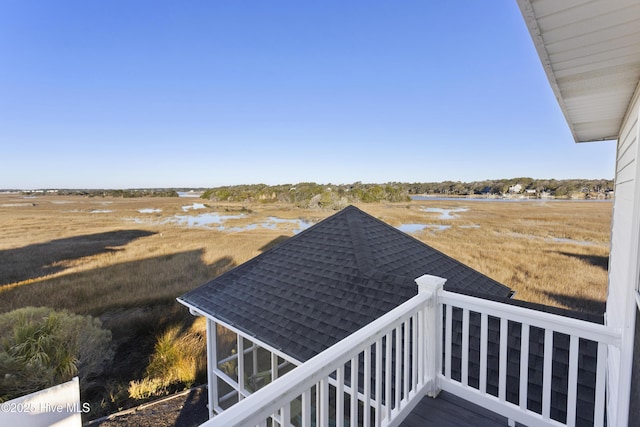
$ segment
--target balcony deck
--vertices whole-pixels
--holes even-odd
[[[484,408],[467,401],[448,392],[441,392],[436,399],[425,396],[399,426],[404,427],[477,427],[508,426],[508,419]]]
[[[230,425],[267,426],[269,418],[279,425],[334,425],[419,426],[509,426],[507,417],[517,424],[543,426],[605,425],[605,381],[608,346],[618,347],[620,334],[603,325],[524,307],[508,302],[494,301],[442,290],[443,280],[432,276],[423,276],[417,280],[420,290],[417,295],[241,401],[208,422],[207,427],[225,427]],[[422,397],[440,391],[439,398]]]

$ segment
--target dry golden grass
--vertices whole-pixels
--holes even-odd
[[[213,204],[199,199],[167,198],[120,199],[49,196],[27,199],[14,195],[0,195],[0,313],[27,306],[48,306],[101,317],[112,332],[116,350],[111,377],[106,378],[104,390],[94,392],[106,413],[127,405],[129,383],[154,386],[138,390],[141,397],[155,386],[146,371],[159,354],[156,344],[176,331],[194,331],[203,329],[174,298],[247,260],[294,233],[292,224],[281,224],[273,229],[259,227],[243,232],[227,232],[204,228],[192,228],[164,221],[174,215],[196,215],[206,212],[243,215],[224,224],[230,227],[239,227],[262,222],[270,216],[316,222],[335,212],[317,211],[276,204]],[[415,237],[515,290],[517,299],[602,314],[606,295],[608,255],[612,204],[607,202],[479,202],[461,201],[418,201],[396,204],[362,204],[361,209],[395,226],[413,223],[451,226],[443,231],[426,230],[416,233]],[[423,212],[428,207],[451,209],[468,207],[451,219],[440,219],[438,213]],[[207,209],[184,212],[182,206],[205,202]],[[200,342],[176,335],[175,342]],[[139,209],[161,209],[161,212],[139,213]],[[155,378],[156,383],[166,388],[167,380]],[[189,350],[189,354],[201,354],[202,347]],[[99,409],[90,416],[100,415]]]
[[[607,274],[612,204],[608,202],[486,202],[475,201],[423,201],[411,203],[403,209],[398,206],[372,206],[366,210],[394,225],[405,223],[426,223],[452,226],[444,231],[426,230],[414,236],[435,248],[510,287],[516,291],[516,298],[533,302],[596,313],[603,313],[607,289]],[[468,211],[454,213],[456,219],[439,219],[439,214],[423,212],[426,207],[435,207],[447,209],[468,208]]]
[[[203,202],[198,199],[169,198],[119,199],[51,196],[32,199],[3,195],[0,199],[0,218],[3,224],[0,245],[0,313],[28,305],[45,305],[98,315],[111,309],[171,301],[180,294],[257,255],[272,242],[292,234],[293,226],[285,224],[275,229],[261,228],[233,233],[161,222],[172,215],[192,215],[213,211],[223,214],[238,214],[243,208],[251,210],[241,218],[229,220],[226,225],[236,227],[259,222],[270,216],[318,221],[334,212],[305,210],[286,205],[257,204],[249,206],[238,204],[214,205],[202,210],[183,212],[182,206]],[[402,204],[364,204],[360,208],[393,225],[420,223],[447,225],[452,227],[442,231],[426,230],[413,235],[417,238],[514,289],[517,298],[556,306],[592,311],[600,310],[605,297],[611,214],[611,202],[475,202],[463,201],[418,201]],[[450,208],[469,208],[452,219],[439,219],[439,214],[422,211],[427,207]],[[138,211],[144,208],[162,209],[161,212],[142,214]],[[564,243],[552,239],[570,239]],[[136,224],[133,218],[144,221]]]
[[[179,326],[173,326],[157,337],[154,347],[154,351],[146,370],[146,376],[142,380],[130,382],[128,390],[130,397],[139,400],[157,396],[164,394],[174,385],[181,384],[188,388],[194,385],[198,378],[203,379],[206,375],[206,368],[207,360],[205,338],[206,323],[204,318],[200,317],[193,324],[186,328]]]
[[[190,199],[105,199],[44,197],[31,200],[36,206],[1,207],[16,203],[16,198],[0,197],[0,217],[3,223],[0,256],[0,312],[30,305],[46,305],[99,315],[110,309],[172,300],[177,296],[209,280],[222,272],[259,254],[262,248],[284,233],[291,234],[289,230],[260,229],[249,232],[228,233],[200,228],[189,228],[172,223],[162,224],[162,219],[176,214],[185,215],[181,207],[194,202]],[[137,211],[143,208],[162,208],[162,214],[142,214]],[[132,218],[149,221],[138,225]],[[90,213],[94,210],[111,210],[112,212]],[[220,208],[239,210],[241,206]],[[285,212],[280,216],[285,217],[292,212]]]

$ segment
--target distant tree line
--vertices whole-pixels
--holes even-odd
[[[528,177],[488,180],[468,182],[451,181],[420,183],[406,183],[392,182],[384,184],[369,184],[358,182],[351,184],[319,184],[310,182],[276,185],[256,184],[215,187],[210,189],[172,188],[126,189],[70,189],[23,191],[23,194],[38,194],[77,195],[91,197],[120,197],[124,198],[143,197],[177,197],[179,191],[199,190],[203,191],[202,198],[222,202],[255,202],[268,203],[277,202],[290,203],[303,207],[339,209],[351,203],[392,202],[402,202],[409,201],[411,196],[423,194],[433,194],[445,196],[496,196],[508,194],[526,194],[530,197],[539,197],[543,195],[561,198],[578,196],[582,193],[587,197],[594,194],[605,194],[613,191],[613,179],[569,179],[565,180],[545,179],[536,179]]]
[[[410,201],[410,197],[404,185],[399,183],[375,184],[364,184],[360,182],[347,185],[322,184],[303,182],[305,183],[277,185],[271,186],[264,184],[228,186],[209,189],[203,193],[202,198],[221,202],[258,202],[267,203],[276,202],[291,203],[301,207],[339,209],[351,203],[364,202],[401,202]]]
[[[488,180],[469,182],[449,181],[439,182],[406,184],[407,194],[436,194],[461,196],[480,195],[501,195],[509,193],[512,188],[520,186],[519,191],[512,191],[516,193],[534,192],[538,194],[547,193],[551,196],[558,197],[566,197],[578,193],[605,193],[613,190],[613,180],[603,179],[594,180],[578,179],[559,180],[551,179],[535,179],[527,177],[517,177],[519,178]]]
[[[223,202],[257,202],[268,203],[277,202],[292,203],[302,207],[323,208],[340,208],[350,203],[391,202],[403,202],[411,200],[411,195],[434,194],[446,196],[492,196],[510,194],[527,194],[531,197],[539,197],[543,195],[563,198],[582,194],[607,193],[613,190],[613,180],[602,179],[598,180],[587,180],[575,179],[567,180],[521,178],[501,179],[469,182],[449,181],[429,183],[407,183],[365,184],[360,182],[336,185],[332,184],[303,183],[276,185],[257,184],[216,187],[205,191],[201,197],[208,200]]]
[[[22,193],[28,195],[47,194],[62,195],[67,196],[72,195],[76,196],[97,197],[119,197],[124,198],[147,197],[178,197],[178,193],[179,189],[167,189],[161,188],[163,189],[64,189],[52,190],[22,191]]]

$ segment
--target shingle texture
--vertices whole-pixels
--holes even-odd
[[[425,273],[448,279],[444,289],[461,292],[471,292],[506,298],[512,293],[510,289],[362,211],[350,206],[288,240],[181,297],[182,301],[229,324],[300,361],[304,362],[417,294],[415,279]]]
[[[510,299],[510,289],[358,209],[350,206],[301,233],[181,297],[184,302],[304,362],[417,294],[416,278],[426,273],[446,278],[445,289],[477,297],[594,322],[603,323],[601,317]],[[593,411],[597,343],[581,340],[579,348],[578,391],[578,425],[592,425]],[[569,337],[558,333],[554,335],[551,407],[551,417],[562,422],[566,419]],[[544,332],[536,328],[530,328],[528,409],[541,412]],[[508,322],[507,384],[506,399],[514,404],[518,402],[519,387],[521,327],[520,323]],[[499,341],[500,329],[498,318],[488,318],[487,393],[498,396]],[[469,329],[469,386],[478,388],[480,374],[480,315],[471,312]],[[454,308],[452,319],[452,378],[459,380],[461,376],[462,344],[462,312]]]

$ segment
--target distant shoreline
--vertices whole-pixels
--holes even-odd
[[[572,198],[568,197],[564,198],[557,198],[559,197],[549,198],[519,197],[485,196],[480,196],[476,195],[468,196],[443,196],[435,194],[425,194],[421,195],[414,195],[410,196],[412,201],[462,201],[485,202],[612,202],[614,198],[604,198],[600,199],[592,198]]]

